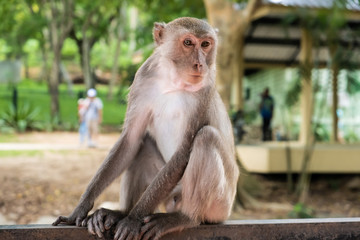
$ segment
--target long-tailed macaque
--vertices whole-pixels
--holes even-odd
[[[153,53],[139,69],[130,90],[128,108],[122,134],[91,181],[74,211],[67,217],[60,216],[53,224],[65,223],[80,226],[87,226],[90,233],[100,236],[114,225],[116,239],[126,240],[139,239],[157,239],[170,232],[179,231],[186,227],[196,226],[202,222],[213,223],[224,221],[230,214],[236,190],[236,185],[239,173],[234,155],[234,143],[231,124],[225,108],[215,88],[216,53],[217,39],[216,31],[205,21],[193,18],[186,17],[177,19],[169,23],[155,23],[153,34],[157,46]],[[122,173],[120,197],[120,211],[113,211],[101,208],[88,217],[88,212],[92,209],[95,200],[108,185]]]

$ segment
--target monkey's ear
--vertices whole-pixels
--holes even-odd
[[[166,24],[164,23],[156,23],[158,22],[154,23],[154,26],[153,33],[154,40],[158,46],[159,45],[163,42],[163,32],[165,28]]]
[[[218,28],[214,28],[215,34],[218,35],[219,35],[219,29]]]

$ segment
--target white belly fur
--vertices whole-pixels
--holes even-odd
[[[165,161],[168,162],[171,158],[179,146],[187,128],[187,120],[192,113],[195,105],[196,105],[195,98],[189,93],[181,91],[173,91],[175,92],[166,93],[159,97],[153,104],[153,121],[148,130],[149,132],[155,140],[160,151]]]

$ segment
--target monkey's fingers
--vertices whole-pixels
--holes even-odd
[[[91,218],[90,218],[87,223],[87,228],[89,233],[93,235],[97,234],[96,233],[93,225],[92,222]]]
[[[88,226],[88,222],[90,217],[86,217],[85,220],[84,218],[81,224],[82,227],[87,227]]]
[[[82,225],[83,219],[85,218],[77,217],[75,221],[76,226],[81,227]]]
[[[104,226],[106,230],[108,230],[116,223],[116,219],[114,218],[107,217],[105,220]]]
[[[114,240],[126,240],[129,234],[129,233],[130,232],[125,229],[117,228],[116,231],[114,238]]]
[[[61,223],[64,223],[70,225],[72,224],[69,224],[68,218],[63,216],[59,216],[56,220],[56,221],[51,224],[54,226],[56,226]]]
[[[139,222],[132,220],[126,219],[126,221],[121,221],[116,227],[116,232],[114,238],[116,240],[138,240],[140,239],[140,235],[141,225]]]
[[[149,223],[152,219],[152,215],[148,216],[146,216],[143,220],[145,224]]]
[[[151,216],[149,216],[144,218],[145,225],[141,227],[142,240],[157,239],[160,237],[161,229],[159,229],[156,227],[158,223],[156,222],[158,221],[150,221],[154,218]]]
[[[87,223],[88,231],[93,235],[97,235],[99,238],[103,238],[103,234],[97,225],[96,220],[95,222],[93,217],[89,219]]]
[[[95,230],[97,235],[101,238],[102,238],[103,234],[104,231],[105,233],[105,229],[103,221],[103,216],[100,214],[95,214],[92,218],[93,225],[95,226]]]

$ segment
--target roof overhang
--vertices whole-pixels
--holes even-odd
[[[290,13],[302,6],[286,6],[279,4],[263,4],[257,8],[253,15],[251,24],[245,33],[244,58],[245,68],[247,72],[265,68],[284,67],[295,67],[299,65],[301,41],[301,28],[299,22],[295,22],[285,27],[284,20]],[[318,47],[313,49],[313,57],[318,67],[325,67],[330,57],[330,53],[325,40],[320,42]],[[345,31],[360,31],[360,11],[348,10],[344,10],[347,21],[347,28],[338,33],[343,35]],[[353,52],[352,57],[354,62],[360,62],[360,37],[355,39],[349,39],[344,35],[338,43]],[[330,10],[322,8],[311,8],[310,11]]]

